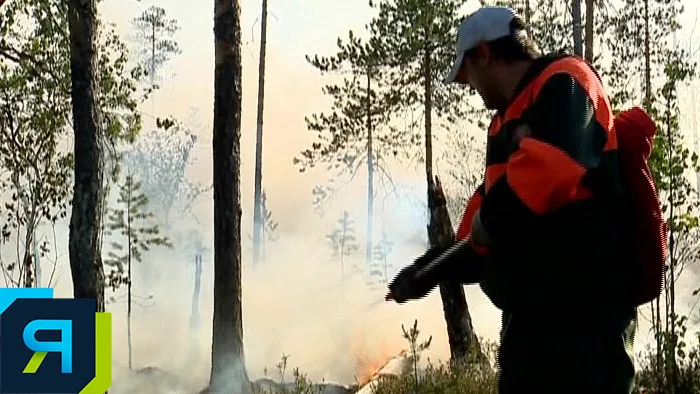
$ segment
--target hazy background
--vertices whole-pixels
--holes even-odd
[[[416,318],[425,336],[434,335],[431,358],[445,358],[449,353],[439,297],[436,291],[425,300],[401,307],[383,303],[367,309],[383,297],[383,291],[371,292],[360,279],[347,286],[341,303],[338,281],[340,268],[329,259],[325,238],[343,208],[355,216],[358,239],[363,251],[366,204],[364,171],[348,186],[324,219],[312,214],[312,186],[325,183],[332,174],[317,170],[300,174],[291,159],[310,144],[314,135],[306,130],[304,116],[327,109],[329,103],[320,90],[325,79],[304,61],[305,54],[333,54],[338,36],[346,36],[349,29],[361,30],[372,14],[365,1],[316,0],[271,1],[268,25],[263,180],[268,207],[279,224],[277,242],[269,244],[264,268],[253,272],[245,268],[243,293],[246,359],[251,377],[261,376],[265,367],[272,371],[283,354],[290,354],[289,366],[298,366],[312,378],[351,383],[358,370],[358,356],[372,360],[398,353],[406,345],[401,336],[401,324],[410,325]],[[193,342],[189,340],[189,323],[192,293],[194,251],[151,252],[145,262],[164,272],[158,283],[140,283],[135,279],[134,292],[141,296],[154,295],[152,306],[134,307],[134,367],[156,366],[182,376],[190,375],[193,386],[204,386],[208,377],[211,328],[212,252],[205,253],[201,308],[202,325]],[[187,172],[192,180],[211,183],[211,136],[213,108],[213,2],[105,0],[100,7],[104,19],[116,23],[120,33],[129,34],[132,19],[151,5],[162,6],[182,27],[176,37],[183,52],[166,67],[171,77],[142,110],[157,117],[171,115],[184,120],[194,109],[201,125],[195,150],[196,161]],[[243,112],[242,141],[243,257],[250,260],[248,234],[252,229],[253,177],[255,140],[260,1],[243,1]],[[394,235],[395,250],[391,257],[395,269],[407,264],[425,248],[416,235],[425,233],[425,224],[415,205],[391,196],[385,203],[386,210],[375,224],[375,236],[384,229]],[[474,286],[467,289],[467,297],[477,334],[494,340],[497,336],[500,315]],[[117,380],[127,358],[124,304],[108,305],[113,314],[115,371]],[[204,234],[206,248],[212,245],[213,204],[210,192],[201,197],[196,207],[197,220],[180,225]],[[56,229],[59,243],[56,296],[70,296],[72,291],[67,259],[67,223]],[[402,184],[420,200],[425,193],[424,175],[419,168],[392,168],[393,181]],[[698,2],[686,0],[685,29],[681,41],[692,43]],[[695,84],[684,91],[690,111],[682,110],[684,114],[695,113]],[[356,264],[364,265],[364,253],[357,253]],[[649,336],[643,327],[638,334],[642,342]],[[448,169],[438,163],[435,173],[442,174]]]

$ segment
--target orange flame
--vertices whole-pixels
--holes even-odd
[[[396,356],[396,353],[391,351],[385,344],[378,346],[371,346],[361,339],[357,341],[353,341],[353,354],[355,354],[355,378],[360,387],[368,383],[390,360]]]
[[[369,382],[393,356],[389,355],[382,355],[375,357],[358,357],[356,367],[356,375],[357,383],[362,386]]]

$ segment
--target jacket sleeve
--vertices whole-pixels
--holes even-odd
[[[543,84],[535,100],[523,116],[530,133],[522,137],[509,157],[504,175],[493,184],[484,197],[480,211],[481,222],[493,243],[502,244],[516,236],[523,237],[533,226],[538,217],[551,213],[573,201],[582,200],[590,197],[590,192],[583,187],[581,181],[587,171],[598,166],[605,150],[616,148],[616,141],[608,141],[616,137],[608,135],[612,115],[609,104],[597,80],[592,80],[592,74],[583,76],[562,72],[553,75]]]
[[[471,284],[479,282],[482,275],[484,265],[486,262],[486,250],[476,247],[469,241],[469,237],[473,220],[481,205],[485,192],[484,184],[482,183],[474,192],[468,201],[461,218],[456,235],[457,242],[454,246],[443,251],[434,257],[444,259],[443,263],[436,268],[433,278],[438,282],[449,281],[447,280],[457,281],[464,284]]]
[[[483,182],[474,192],[468,201],[465,208],[460,221],[456,235],[457,240],[463,240],[468,238],[471,228],[473,219],[475,214],[479,209],[485,193],[485,187]]]

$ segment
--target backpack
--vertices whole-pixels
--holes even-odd
[[[652,150],[656,127],[653,121],[645,111],[637,106],[620,113],[614,120],[614,126],[617,134],[620,169],[629,214],[625,249],[631,268],[631,302],[637,306],[653,301],[659,296],[664,286],[665,266],[667,255],[667,226],[663,218],[656,187],[648,163]]]

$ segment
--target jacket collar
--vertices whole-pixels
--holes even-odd
[[[498,110],[498,115],[503,116],[507,109],[523,90],[552,63],[569,56],[565,54],[550,54],[541,56],[533,60],[531,65],[520,80],[509,103],[503,108]]]

